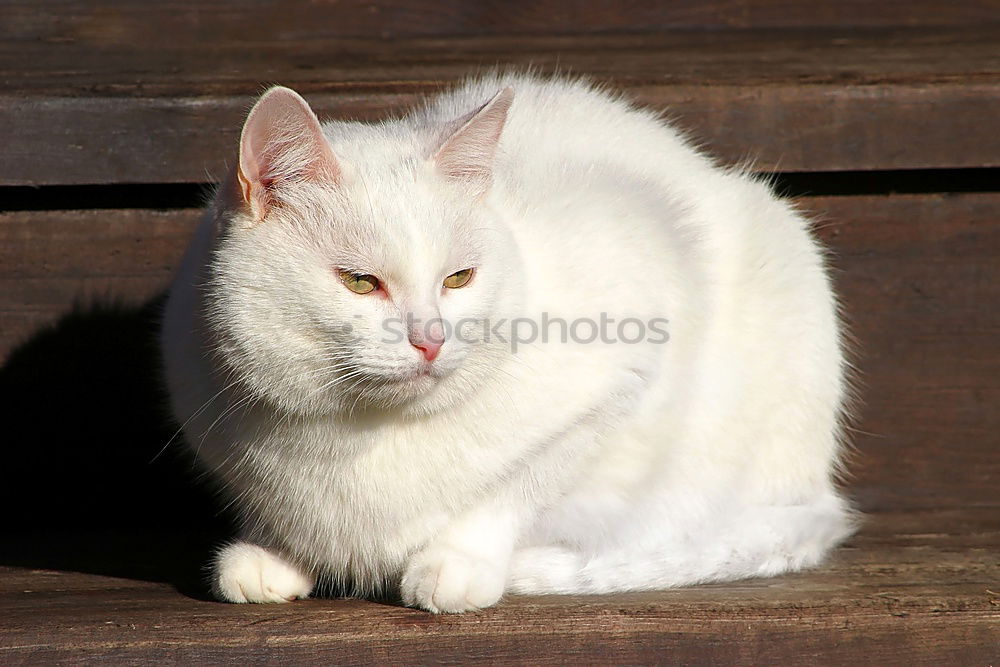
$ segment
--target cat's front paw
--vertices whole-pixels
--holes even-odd
[[[457,613],[476,610],[491,606],[499,601],[504,591],[505,573],[497,564],[480,557],[471,556],[450,548],[432,547],[417,554],[410,562],[402,579],[401,592],[403,601],[407,606],[420,607],[434,613]]]
[[[309,596],[315,582],[314,577],[303,573],[300,569],[264,548],[245,542],[236,542],[221,549],[217,554],[213,576],[213,592],[221,600],[236,603],[282,603]]]

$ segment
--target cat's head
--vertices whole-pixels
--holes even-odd
[[[338,124],[324,131],[308,104],[293,90],[273,87],[253,107],[242,131],[238,164],[216,200],[218,236],[206,291],[206,313],[223,371],[250,388],[252,393],[295,413],[307,414],[376,406],[433,409],[467,397],[500,358],[502,351],[482,340],[481,323],[502,317],[517,290],[516,253],[508,231],[490,205],[494,158],[514,93],[507,88],[464,117],[437,124],[407,120],[378,125]]]

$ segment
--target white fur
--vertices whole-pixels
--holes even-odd
[[[440,613],[491,606],[504,593],[605,593],[774,574],[815,564],[851,530],[850,511],[832,483],[840,450],[838,425],[846,388],[835,302],[821,254],[804,218],[750,176],[716,167],[656,116],[581,82],[503,74],[469,82],[402,119],[375,125],[331,121],[322,128],[339,163],[338,181],[289,181],[261,222],[224,188],[183,261],[167,306],[162,343],[174,410],[203,465],[219,480],[243,523],[246,543],[270,550],[249,558],[241,545],[224,549],[217,563],[217,592],[227,600],[266,601],[304,595],[305,582],[320,574],[350,584],[359,595],[399,586],[404,602]],[[512,352],[501,342],[446,341],[430,375],[419,375],[422,357],[406,340],[385,343],[381,322],[410,312],[422,318],[599,318],[669,318],[666,344],[536,342]],[[459,125],[508,85],[514,94],[492,163],[492,184],[486,193],[436,170],[434,154]],[[350,293],[337,277],[336,266],[378,275],[390,288],[390,299]],[[474,265],[478,274],[464,289],[441,290],[443,277]]]
[[[264,548],[243,542],[239,542],[220,549],[216,559],[213,581],[213,592],[221,599],[236,603],[282,603],[307,597],[315,584],[315,577],[300,570]]]

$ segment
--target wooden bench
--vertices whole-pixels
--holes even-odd
[[[279,661],[328,663],[488,660],[557,663],[843,662],[989,664],[1000,662],[1000,70],[1000,2],[988,0],[961,3],[753,0],[674,3],[499,0],[177,2],[12,0],[0,7],[0,399],[2,407],[5,527],[0,543],[0,663]],[[582,74],[619,86],[673,118],[724,161],[774,173],[778,186],[816,217],[818,232],[832,249],[836,280],[855,339],[864,399],[854,430],[849,493],[867,516],[863,530],[818,570],[773,579],[608,597],[512,597],[493,610],[442,618],[377,601],[324,599],[279,606],[233,606],[207,600],[200,570],[212,542],[226,532],[208,491],[197,485],[165,415],[153,340],[160,295],[196,222],[204,184],[220,178],[248,105],[266,83],[298,88],[323,116],[375,119],[397,111],[466,75],[498,64]]]

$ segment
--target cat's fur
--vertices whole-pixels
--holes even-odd
[[[406,604],[453,613],[493,605],[505,593],[605,593],[774,574],[814,565],[851,530],[850,510],[835,489],[846,374],[835,304],[823,258],[805,219],[751,176],[714,166],[656,115],[582,82],[498,74],[469,82],[401,119],[378,124],[318,122],[304,101],[288,89],[272,89],[257,103],[244,129],[238,163],[206,215],[170,292],[162,340],[174,411],[202,464],[219,479],[242,523],[244,540],[220,549],[213,578],[217,595],[233,602],[282,601],[309,595],[318,575],[331,576],[363,595],[398,586]],[[666,319],[669,340],[637,343],[562,340],[558,323],[547,341],[524,342],[514,351],[507,336],[447,338],[433,363],[425,359],[419,325],[393,341],[384,334],[385,320],[409,314],[419,319],[532,320]],[[345,288],[337,270],[377,275],[387,292],[359,295]],[[475,266],[473,282],[461,289],[443,289],[445,276]]]

